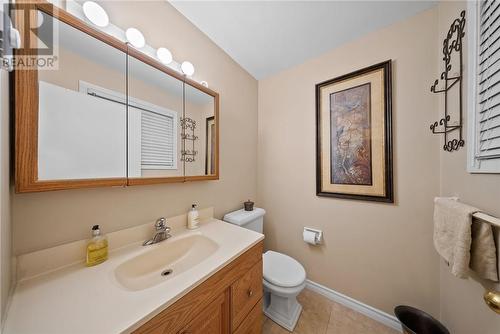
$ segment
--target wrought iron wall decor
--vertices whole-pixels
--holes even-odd
[[[185,117],[180,120],[182,129],[181,138],[191,142],[191,149],[186,149],[185,145],[181,151],[181,161],[188,162],[194,162],[196,156],[198,152],[195,149],[195,141],[198,140],[198,136],[195,135],[196,121],[188,117]]]
[[[451,152],[464,146],[465,142],[463,138],[463,117],[462,113],[463,109],[462,86],[463,71],[462,40],[465,35],[465,11],[462,11],[459,18],[455,19],[451,25],[446,37],[443,42],[443,59],[445,68],[440,77],[443,82],[444,87],[438,90],[437,86],[440,79],[436,79],[430,90],[434,93],[444,93],[444,117],[430,125],[430,129],[433,134],[444,134],[444,141],[443,150]],[[451,122],[451,117],[448,110],[449,104],[448,97],[448,93],[450,89],[457,85],[458,83],[459,115],[458,122]],[[459,62],[458,67],[458,74],[450,74],[453,68],[452,63],[452,56],[456,53],[458,53]],[[450,140],[450,136],[452,132],[458,133]]]

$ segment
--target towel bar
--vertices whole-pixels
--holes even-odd
[[[477,212],[473,214],[474,218],[490,224],[496,227],[500,227],[500,219],[498,218],[482,212]],[[456,201],[460,200],[458,196],[453,196],[448,198]],[[437,197],[433,200],[435,201],[439,198]]]
[[[490,224],[493,226],[498,227],[500,227],[500,219],[487,214],[480,212],[476,212],[478,213],[474,213],[473,216],[474,218]]]
[[[496,227],[500,227],[500,219],[498,218],[482,212],[477,212],[473,214],[473,217],[484,222],[491,224],[491,225]],[[447,198],[457,201],[459,200],[459,196],[455,196]],[[435,196],[434,201],[435,201],[439,198]]]
[[[486,291],[484,295],[484,300],[488,307],[496,313],[500,314],[500,291]],[[500,228],[500,219],[487,214],[481,212],[473,213],[474,218],[490,224],[493,226]]]

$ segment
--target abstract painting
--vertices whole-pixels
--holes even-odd
[[[392,147],[391,61],[390,60],[321,83],[316,85],[316,127],[317,195],[331,197],[388,202],[393,202]]]
[[[350,88],[330,94],[331,139],[331,180],[332,184],[347,184],[372,185],[371,150],[370,104],[370,82],[356,87]]]
[[[371,152],[370,103],[370,84],[368,83],[357,87],[354,87],[330,94],[331,141],[331,182],[338,184],[357,184],[372,185]]]

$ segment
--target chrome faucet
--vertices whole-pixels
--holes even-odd
[[[155,244],[165,240],[171,237],[170,233],[171,229],[171,228],[166,225],[166,220],[163,216],[156,221],[155,226],[156,232],[152,239],[148,240],[143,243],[143,246]]]

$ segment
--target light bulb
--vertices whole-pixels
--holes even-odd
[[[100,27],[106,27],[109,23],[109,18],[105,10],[98,4],[92,1],[86,1],[83,5],[83,11],[88,20],[94,24]]]
[[[192,76],[193,75],[195,70],[193,64],[188,61],[184,61],[181,65],[181,69],[184,74],[188,76]]]
[[[129,43],[130,42],[134,47],[138,48],[141,48],[145,46],[145,39],[143,35],[138,29],[134,28],[128,28],[126,31],[126,37]]]
[[[167,64],[171,63],[173,59],[171,52],[167,49],[163,47],[159,47],[161,48],[158,48],[156,54],[158,58],[162,63]]]

